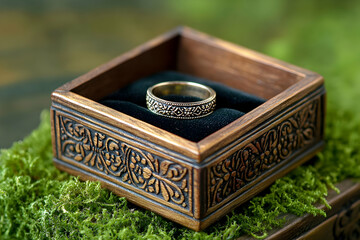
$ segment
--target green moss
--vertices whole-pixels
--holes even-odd
[[[270,188],[267,194],[257,197],[219,222],[203,232],[197,233],[170,222],[155,214],[138,208],[130,204],[123,198],[119,198],[107,190],[101,188],[98,182],[83,182],[65,173],[60,172],[53,166],[49,118],[49,113],[43,112],[41,125],[28,137],[24,141],[15,143],[10,149],[2,150],[0,157],[0,239],[77,239],[81,238],[92,239],[205,239],[233,239],[243,234],[250,234],[260,238],[266,236],[266,232],[272,228],[281,226],[284,221],[280,216],[284,213],[291,213],[299,216],[308,213],[315,215],[326,215],[323,211],[316,208],[313,204],[319,201],[326,204],[326,198],[328,187],[334,188],[333,184],[346,178],[360,177],[360,162],[359,158],[360,140],[360,125],[351,114],[347,114],[336,112],[329,112],[327,128],[326,148],[312,163],[298,168],[286,176],[276,181]],[[344,125],[344,121],[351,123]]]

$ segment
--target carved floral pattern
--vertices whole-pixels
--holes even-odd
[[[263,173],[291,155],[297,150],[314,142],[317,134],[317,111],[320,100],[316,100],[306,105],[300,110],[286,120],[277,125],[265,133],[236,152],[230,157],[210,167],[208,173],[209,194],[208,197],[208,207],[212,207],[221,202],[228,197],[256,178]]]
[[[59,116],[60,127],[61,149],[63,155],[87,166],[114,177],[126,184],[134,186],[163,199],[168,202],[172,202],[185,208],[188,207],[188,195],[189,173],[188,169],[180,165],[167,160],[160,159],[140,149],[119,141],[102,133],[93,130],[66,117]]]
[[[334,229],[333,227],[334,235],[335,239],[342,239],[346,240],[359,239],[360,237],[360,200],[357,201],[351,205],[351,207],[341,212],[338,216],[334,224]]]

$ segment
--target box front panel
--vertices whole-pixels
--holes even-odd
[[[206,191],[206,208],[202,211],[205,216],[222,209],[225,204],[229,209],[249,199],[249,196],[253,196],[267,186],[272,182],[284,174],[282,169],[294,169],[289,165],[297,166],[303,162],[305,158],[309,158],[308,153],[312,154],[322,146],[324,114],[324,89],[320,88],[301,101],[289,107],[281,114],[258,127],[258,131],[253,131],[249,137],[234,144],[228,152],[224,153],[213,160],[207,165],[204,177],[207,184]]]
[[[54,138],[56,146],[55,158],[54,161],[68,167],[70,172],[79,174],[84,171],[91,174],[101,181],[109,181],[117,188],[129,194],[132,200],[146,208],[146,201],[150,201],[171,209],[183,215],[193,216],[193,189],[192,185],[193,177],[193,168],[166,154],[161,152],[156,152],[152,149],[145,146],[140,138],[129,138],[126,133],[119,130],[112,129],[107,125],[82,115],[74,111],[64,111],[63,106],[52,106],[53,116]],[[156,212],[156,209],[151,209]]]

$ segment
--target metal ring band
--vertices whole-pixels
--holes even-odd
[[[163,82],[155,85],[147,89],[146,101],[147,107],[149,110],[156,114],[172,118],[183,119],[191,119],[200,118],[206,116],[210,114],[214,111],[216,104],[216,92],[211,88],[204,85],[192,82],[185,82],[175,81],[173,82]],[[168,95],[175,95],[196,97],[202,100],[199,101],[189,102],[176,102],[168,100],[161,98]]]

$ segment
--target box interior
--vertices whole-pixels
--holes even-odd
[[[110,69],[95,76],[88,81],[72,89],[72,91],[85,97],[96,101],[125,86],[132,82],[155,73],[168,70],[173,70],[198,77],[221,83],[233,88],[238,89],[265,99],[269,99],[275,96],[303,78],[303,77],[295,73],[279,68],[274,64],[256,61],[238,52],[223,48],[201,38],[197,39],[190,36],[180,35],[176,35],[146,49],[139,48],[121,56],[117,59],[120,64],[115,64]],[[121,61],[123,57],[126,61]]]
[[[102,104],[143,121],[175,134],[191,141],[197,142],[232,122],[266,101],[260,98],[226,86],[222,84],[173,71],[166,71],[151,75],[136,81],[111,94],[99,101]],[[217,107],[213,113],[205,117],[196,119],[186,120],[169,118],[155,114],[147,109],[145,99],[147,89],[153,85],[165,81],[187,81],[201,83],[214,89],[217,94]],[[192,97],[178,96],[174,95],[172,96],[167,96],[167,100],[184,102],[185,101],[194,101],[199,100]]]
[[[232,49],[225,48],[206,39],[180,33],[164,39],[158,39],[127,53],[112,61],[113,65],[105,71],[99,71],[99,74],[92,75],[91,79],[75,87],[71,91],[94,101],[108,100],[105,105],[117,109],[126,114],[130,108],[119,108],[119,103],[110,102],[106,97],[114,96],[114,92],[129,86],[136,81],[151,76],[161,76],[161,72],[169,74],[169,71],[177,72],[186,74],[177,76],[184,76],[190,81],[197,81],[201,78],[220,83],[228,87],[250,94],[247,101],[253,101],[249,109],[235,108],[236,112],[232,111],[228,107],[226,114],[219,112],[219,118],[221,114],[221,121],[216,120],[214,113],[208,116],[208,123],[203,123],[204,119],[199,119],[198,130],[193,133],[184,135],[183,128],[194,129],[192,120],[182,121],[177,126],[167,124],[168,119],[161,121],[156,116],[151,120],[143,116],[145,111],[138,111],[134,116],[152,124],[162,122],[162,128],[195,142],[200,140],[238,118],[267,100],[275,96],[302,79],[302,76],[292,72],[286,71],[275,64],[257,61]],[[213,127],[205,127],[211,122]],[[168,81],[168,78],[161,81]]]

